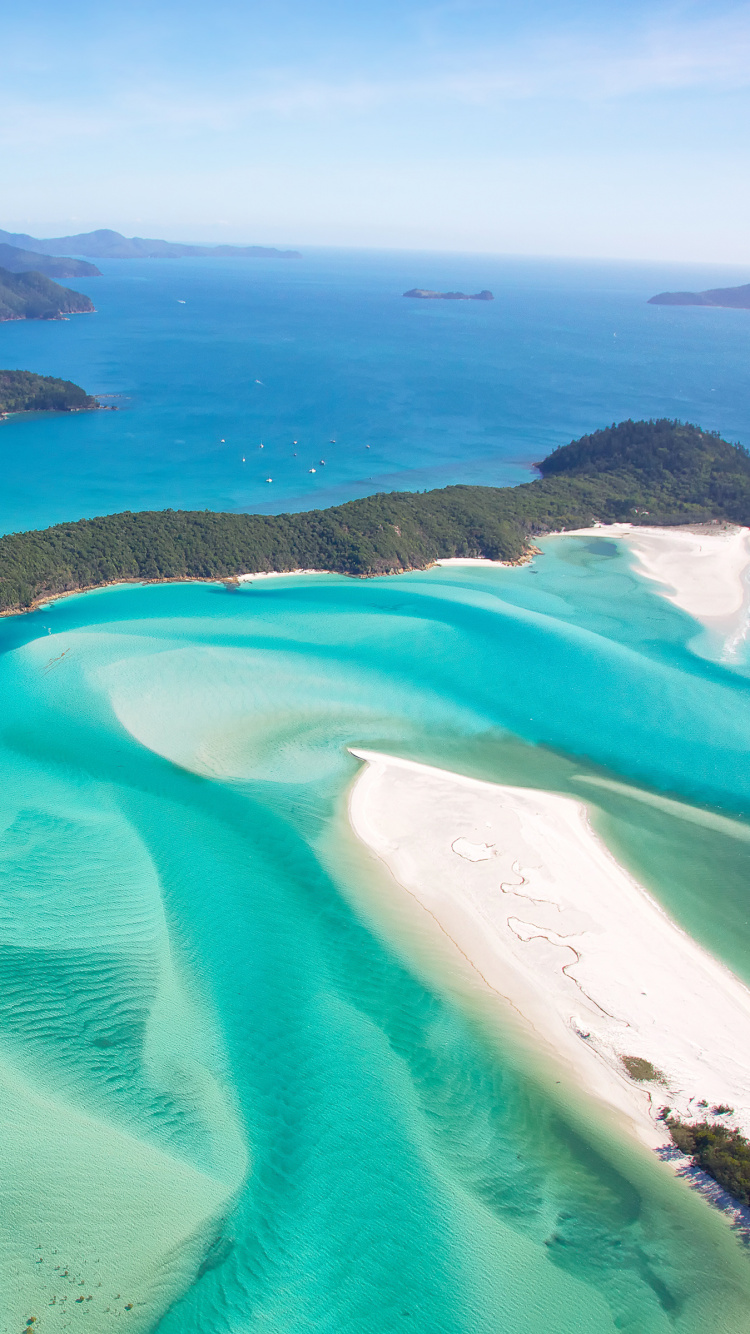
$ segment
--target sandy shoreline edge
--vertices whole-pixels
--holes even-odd
[[[726,524],[660,528],[621,523],[539,534],[539,540],[560,537],[608,537],[625,542],[636,558],[636,573],[663,586],[657,592],[707,627],[721,634],[730,653],[750,632],[750,529]],[[332,570],[298,568],[286,571],[249,571],[234,575],[202,577],[195,575],[148,579],[133,577],[61,591],[40,597],[29,606],[0,611],[0,617],[28,614],[67,597],[118,587],[179,583],[203,583],[236,587],[254,580],[336,574]],[[531,543],[522,560],[499,561],[486,558],[460,557],[437,558],[431,565],[397,573],[422,572],[440,567],[481,567],[503,569],[523,568],[541,551]],[[371,577],[390,578],[390,574]]]
[[[582,537],[610,538],[624,542],[635,558],[635,572],[663,587],[654,590],[708,628],[717,631],[730,642],[733,636],[747,631],[750,618],[750,529],[722,523],[659,528],[628,523],[616,523],[541,534],[538,539]],[[483,559],[447,558],[436,561],[439,566],[454,567],[469,566],[507,568],[509,563]]]
[[[703,1119],[707,1107],[725,1103],[735,1110],[730,1123],[750,1132],[750,990],[723,965],[686,934],[612,856],[591,828],[584,803],[550,792],[494,784],[359,748],[351,752],[365,763],[350,792],[349,814],[354,833],[435,920],[502,1004],[518,1012],[530,1038],[567,1067],[581,1087],[618,1113],[641,1141],[667,1159],[673,1157],[669,1132],[658,1116],[665,1105],[686,1119]],[[632,1080],[622,1060],[628,1056],[651,1063],[655,1074],[642,1082]],[[682,1158],[677,1169],[689,1176]],[[694,1181],[706,1193],[705,1179]]]

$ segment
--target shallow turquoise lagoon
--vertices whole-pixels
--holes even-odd
[[[750,1300],[750,1260],[724,1221],[520,1040],[505,1018],[454,977],[448,960],[392,911],[394,890],[347,830],[346,793],[359,768],[347,747],[363,744],[470,774],[568,792],[585,799],[607,843],[688,929],[750,981],[747,843],[711,817],[729,814],[744,835],[750,805],[748,680],[744,667],[723,665],[692,623],[636,578],[617,543],[557,538],[525,569],[447,568],[364,583],[333,576],[258,580],[233,593],[217,585],[128,586],[72,598],[0,624],[1,751],[0,1164],[3,1186],[0,1290],[15,1293],[6,1328],[19,1330],[33,1314],[40,1330],[160,1329],[164,1334],[313,1330],[335,1334],[532,1334],[745,1331]]]

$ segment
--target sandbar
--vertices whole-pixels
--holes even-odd
[[[608,536],[623,541],[636,558],[635,572],[662,585],[661,595],[705,626],[728,637],[746,623],[750,606],[750,528],[731,525],[701,525],[662,528],[622,523],[574,530],[549,536]]]
[[[682,1118],[703,1119],[707,1108],[721,1104],[732,1107],[731,1124],[750,1131],[750,990],[678,926],[613,857],[591,827],[584,802],[551,792],[489,783],[372,751],[351,752],[366,762],[350,793],[350,820],[357,837],[385,864],[394,880],[421,904],[514,1020],[587,1091],[626,1118],[631,1130],[652,1149],[666,1146],[670,1137],[659,1112],[667,1105]],[[649,1063],[636,1068],[637,1079],[628,1074],[625,1057]]]

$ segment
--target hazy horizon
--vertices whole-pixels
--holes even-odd
[[[0,218],[0,231],[27,235],[40,241],[102,230],[112,230],[126,237],[137,237],[211,247],[215,245],[254,246],[298,250],[301,256],[330,252],[343,254],[424,255],[458,260],[462,258],[544,263],[607,265],[646,269],[650,267],[659,270],[727,270],[739,277],[750,269],[750,260],[673,258],[648,256],[636,257],[626,255],[469,249],[443,246],[382,244],[378,245],[308,242],[297,237],[260,234],[250,228],[235,227],[223,230],[215,226],[169,224],[156,221],[117,222],[79,219],[69,219],[31,224]]]
[[[0,95],[0,142],[5,178],[4,227],[37,235],[63,234],[108,225],[127,234],[261,244],[734,264],[750,264],[747,118],[750,80],[750,5],[700,0],[620,0],[603,9],[592,0],[531,0],[522,13],[504,0],[453,0],[449,3],[385,0],[363,13],[332,0],[280,0],[274,9],[222,0],[207,14],[194,0],[134,4],[118,13],[76,0],[62,12],[48,0],[35,0],[4,21],[5,79]]]

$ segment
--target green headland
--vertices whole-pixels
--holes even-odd
[[[33,411],[72,411],[93,410],[99,407],[98,401],[79,386],[70,381],[21,370],[0,370],[0,415]]]
[[[57,319],[73,313],[90,313],[96,310],[89,297],[59,284],[41,273],[33,270],[16,273],[0,267],[0,321],[27,319]]]
[[[429,492],[379,494],[321,511],[274,515],[178,511],[126,513],[62,524],[46,529],[0,538],[0,610],[6,613],[27,609],[50,596],[124,580],[225,579],[244,573],[316,569],[363,577],[426,567],[439,558],[468,557],[516,562],[528,557],[535,537],[552,531],[620,521],[664,526],[719,521],[750,524],[750,456],[746,450],[694,425],[664,419],[619,423],[557,449],[538,465],[539,479],[511,488],[455,486]]]

